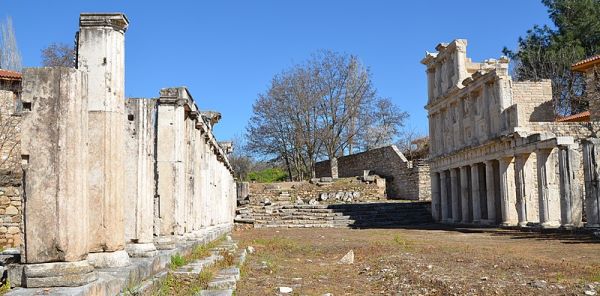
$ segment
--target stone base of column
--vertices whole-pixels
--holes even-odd
[[[521,227],[527,227],[527,222],[518,222],[518,226]]]
[[[158,254],[156,246],[152,243],[133,243],[131,244],[127,244],[126,249],[127,252],[130,257],[152,257]]]
[[[560,227],[560,223],[556,221],[549,221],[547,222],[541,223],[540,226],[543,229],[549,229],[556,228]]]
[[[587,223],[585,226],[585,228],[592,229],[596,229],[600,228],[600,224],[593,224]]]
[[[558,228],[568,230],[572,230],[578,227],[574,226],[576,225],[570,224],[564,224],[562,225]]]
[[[154,239],[154,244],[157,250],[168,250],[176,248],[176,247],[178,241],[175,237],[171,236],[160,236]]]
[[[122,267],[130,265],[130,259],[128,253],[124,250],[118,250],[120,251],[108,252],[90,253],[87,258],[88,262],[93,266],[97,268],[101,268]]]
[[[500,226],[505,227],[513,227],[518,225],[518,223],[516,222],[502,222],[501,221]]]
[[[480,219],[480,224],[485,225],[494,225],[497,223],[493,220],[483,219],[481,221]]]
[[[59,262],[32,264],[26,264],[22,266],[21,286],[28,288],[59,287],[71,287],[82,286],[97,280],[98,276],[92,265],[86,260],[71,262]],[[10,272],[19,272],[15,269]]]

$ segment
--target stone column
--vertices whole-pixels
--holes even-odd
[[[470,171],[470,166],[460,166],[460,175],[461,201],[462,219],[462,223],[467,223],[471,222],[471,219],[469,211],[469,200],[470,196],[469,184],[470,179],[468,175],[469,169]]]
[[[89,261],[96,267],[121,267],[129,264],[129,258],[125,250],[124,199],[125,195],[124,172],[123,168],[125,148],[124,125],[125,121],[124,106],[124,35],[128,25],[128,21],[124,14],[81,14],[78,38],[77,56],[78,68],[88,73],[88,127],[89,131],[88,177],[89,221],[91,228]]]
[[[539,217],[540,223],[542,228],[558,227],[560,224],[560,201],[559,190],[557,182],[556,163],[556,149],[552,148],[550,149],[539,149],[536,151],[538,186],[539,208]]]
[[[561,226],[568,228],[581,226],[582,218],[582,193],[577,178],[578,172],[580,168],[579,161],[579,154],[572,146],[559,146],[558,152],[559,166],[561,205]]]
[[[515,177],[513,157],[505,157],[500,159],[499,160],[500,193],[501,199],[501,213],[502,211],[501,226],[513,226],[517,224],[518,220],[516,208],[515,187]]]
[[[158,102],[156,153],[158,178],[157,183],[157,192],[159,199],[160,236],[155,242],[159,249],[172,248],[178,236],[183,235],[184,231],[185,172],[184,164],[185,156],[185,138],[184,134],[185,128],[185,106],[188,102],[187,91],[183,88],[166,88],[161,90]]]
[[[448,174],[446,170],[444,170],[439,172],[440,178],[440,191],[441,219],[442,223],[448,223],[449,221],[448,217],[449,209],[448,207],[449,203],[447,187],[447,174]]]
[[[89,212],[87,192],[86,163],[88,154],[87,105],[87,76],[85,72],[70,68],[30,68],[23,71],[23,115],[21,125],[21,147],[23,175],[24,206],[24,228],[25,244],[21,259],[22,263],[26,264],[20,277],[22,287],[80,286],[96,280],[97,276],[93,268],[86,259],[90,237]]]
[[[440,184],[439,177],[439,173],[435,172],[431,172],[430,174],[431,184],[431,200],[432,216],[434,220],[434,221],[439,222],[440,220],[440,190],[439,186]]]
[[[529,188],[528,182],[530,182],[529,177],[529,172],[527,172],[528,167],[526,165],[530,154],[518,154],[515,158],[515,176],[516,198],[516,202],[518,221],[518,225],[522,227],[526,226],[528,221],[527,216],[528,207],[527,200],[529,197],[528,186]]]
[[[496,204],[495,202],[496,198],[495,193],[498,186],[495,181],[494,177],[496,173],[494,169],[493,160],[489,160],[485,162],[486,188],[487,213],[488,223],[491,224],[495,224],[497,220],[496,215]]]
[[[473,223],[481,223],[481,214],[480,197],[481,191],[480,193],[479,174],[479,168],[477,164],[473,164],[471,167],[471,194],[473,209]]]
[[[594,138],[589,138],[583,141],[583,159],[585,183],[585,205],[587,221],[586,227],[595,228],[600,227],[600,167],[598,164],[600,161],[600,139]]]
[[[452,208],[452,219],[454,223],[461,223],[461,218],[460,195],[460,187],[457,169],[450,169],[451,194]]]
[[[127,184],[125,206],[129,213],[125,216],[126,226],[125,232],[127,244],[126,249],[129,255],[133,257],[147,257],[154,256],[157,252],[153,243],[154,235],[154,190],[155,186],[154,151],[156,108],[156,100],[143,99],[126,99],[127,110],[125,174]]]

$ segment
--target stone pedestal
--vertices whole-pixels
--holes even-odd
[[[25,247],[22,254],[22,263],[26,264],[22,276],[23,285],[30,287],[41,287],[67,285],[83,285],[96,279],[95,275],[86,260],[90,238],[90,226],[87,219],[89,213],[86,177],[87,143],[87,75],[81,71],[69,68],[24,69],[22,102],[24,107],[21,128],[21,150],[24,174],[24,225]]]
[[[130,261],[128,253],[124,250],[118,250],[120,251],[90,253],[88,254],[87,261],[92,265],[97,268],[101,268],[122,267],[129,265]]]
[[[88,124],[89,142],[88,172],[89,222],[91,226],[90,244],[89,248],[91,252],[120,252],[116,254],[105,254],[109,258],[116,257],[121,258],[125,245],[125,223],[124,213],[125,181],[123,168],[125,148],[124,124],[126,119],[124,111],[124,35],[128,25],[128,21],[124,14],[81,14],[77,53],[78,68],[88,73]],[[121,264],[121,260],[96,260],[94,261]]]

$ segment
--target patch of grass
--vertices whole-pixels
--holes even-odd
[[[262,170],[248,173],[248,179],[251,181],[255,181],[261,183],[269,183],[281,181],[285,181],[287,178],[287,174],[282,170],[278,168],[269,168]]]
[[[187,264],[187,262],[186,258],[185,258],[179,254],[176,254],[171,256],[171,260],[170,267],[172,269],[176,269],[183,266]]]
[[[0,295],[3,295],[10,291],[10,282],[7,278],[6,281],[1,285],[0,286]]]
[[[207,269],[203,270],[202,270],[198,276],[198,286],[202,289],[207,289],[210,281],[213,277],[213,273],[211,270]]]
[[[562,283],[565,279],[565,278],[564,274],[560,273],[559,271],[556,275],[556,279],[555,277],[557,283]]]
[[[407,251],[409,251],[413,249],[412,242],[409,240],[398,234],[396,234],[393,239],[395,243],[403,249]]]

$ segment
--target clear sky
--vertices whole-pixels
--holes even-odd
[[[200,109],[220,111],[224,117],[214,130],[220,140],[230,139],[237,134],[243,134],[256,96],[267,89],[273,75],[309,57],[312,52],[321,49],[328,49],[357,55],[371,70],[374,83],[381,96],[389,97],[410,115],[408,125],[423,134],[427,134],[426,101],[426,78],[424,66],[420,64],[426,50],[433,51],[436,44],[458,38],[466,38],[469,42],[467,54],[476,61],[499,57],[503,46],[514,48],[519,37],[535,24],[550,24],[546,9],[538,0],[396,1],[309,0],[287,1],[280,0],[264,1],[181,1],[177,0],[161,1],[87,0],[60,1],[0,0],[0,18],[11,15],[25,66],[40,66],[40,49],[53,42],[73,43],[80,12],[125,12],[131,22],[126,35],[126,97],[156,97],[160,88],[183,85],[189,88]]]

